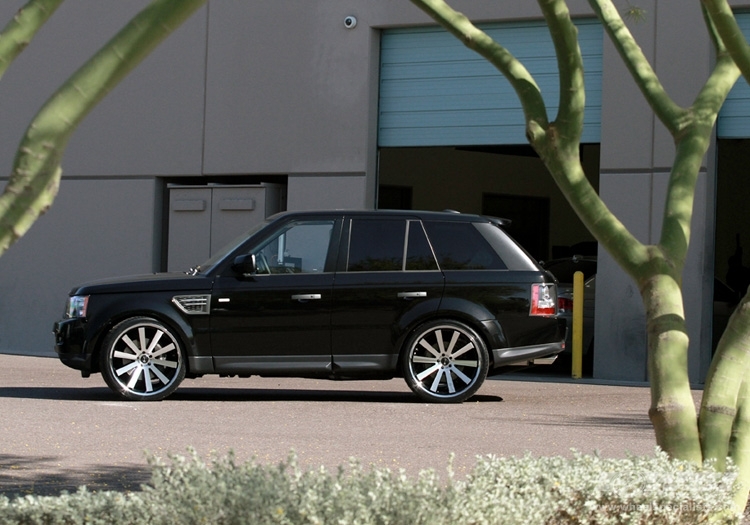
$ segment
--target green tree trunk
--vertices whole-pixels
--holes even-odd
[[[45,104],[30,124],[16,154],[9,182],[0,198],[0,256],[17,240],[26,233],[36,219],[50,207],[57,193],[61,176],[61,158],[71,134],[87,114],[135,67],[174,30],[196,10],[205,4],[206,0],[155,0],[144,9],[73,75]]]

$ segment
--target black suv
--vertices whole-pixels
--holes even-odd
[[[386,211],[328,211],[278,214],[202,264],[184,273],[156,274],[94,282],[77,287],[70,292],[64,319],[55,324],[56,350],[62,362],[87,376],[100,371],[109,387],[125,399],[160,400],[172,393],[185,377],[197,377],[206,374],[280,376],[340,379],[388,379],[401,375],[420,398],[430,402],[462,402],[478,391],[489,371],[504,365],[555,355],[564,349],[565,321],[557,316],[556,281],[503,231],[501,219],[445,212]]]

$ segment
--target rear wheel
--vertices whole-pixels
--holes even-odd
[[[136,317],[124,321],[115,326],[106,336],[100,356],[100,368],[105,381],[110,388],[121,397],[132,400],[161,400],[174,392],[184,378],[186,373],[184,354],[178,338],[169,327],[157,320],[145,317]]]
[[[471,327],[455,321],[445,320],[426,324],[417,329],[407,342],[402,366],[405,379],[410,388],[422,399],[429,402],[461,402],[469,398],[480,388],[486,377],[489,365],[489,358],[487,348],[481,337]]]

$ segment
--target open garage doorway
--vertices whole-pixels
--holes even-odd
[[[441,147],[380,148],[379,159],[378,209],[420,209],[436,211],[450,209],[466,213],[484,214],[510,219],[512,223],[504,229],[536,259],[546,263],[555,259],[571,258],[575,255],[597,257],[597,246],[593,237],[584,226],[558,188],[546,168],[529,145],[517,146]],[[593,376],[594,340],[594,306],[593,285],[588,287],[584,317],[584,377]],[[585,173],[597,192],[599,187],[599,162],[600,148],[598,144],[587,144],[581,148],[581,158]],[[564,353],[551,367],[521,367],[519,374],[570,376],[571,353]],[[568,261],[553,261],[549,267],[584,269]],[[595,274],[596,261],[587,259],[583,264],[588,268],[587,281]],[[559,283],[572,294],[572,271],[563,271],[570,276],[570,283]]]
[[[716,198],[715,264],[714,281],[713,347],[714,349],[728,321],[729,316],[750,284],[750,231],[747,227],[750,222],[750,208],[747,203],[750,192],[750,179],[747,172],[747,167],[750,163],[750,139],[718,139]]]
[[[578,218],[531,147],[523,146],[439,147],[381,148],[379,156],[379,185],[378,208],[440,210],[451,209],[466,213],[476,213],[503,217],[513,221],[506,230],[539,261],[576,255],[596,255],[596,245],[593,238]],[[599,184],[599,144],[582,145],[581,156],[585,173],[597,192]]]

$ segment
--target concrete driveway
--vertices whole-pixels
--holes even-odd
[[[559,380],[541,380],[516,375],[491,378],[470,401],[460,405],[425,404],[412,395],[402,380],[349,382],[290,379],[208,377],[185,381],[173,396],[162,402],[145,403],[118,401],[97,374],[86,380],[53,358],[0,355],[0,411],[3,420],[0,435],[0,492],[7,494],[54,494],[86,484],[90,489],[136,489],[151,476],[144,450],[164,458],[171,453],[184,454],[190,445],[202,456],[233,450],[240,462],[254,458],[263,463],[279,463],[294,449],[304,467],[324,466],[333,469],[355,456],[363,464],[405,470],[412,475],[428,467],[444,473],[450,453],[455,453],[454,469],[459,476],[472,468],[476,455],[569,455],[571,447],[586,453],[597,451],[608,457],[624,457],[626,453],[652,455],[656,441],[648,418],[649,394],[647,387],[614,386]]]

